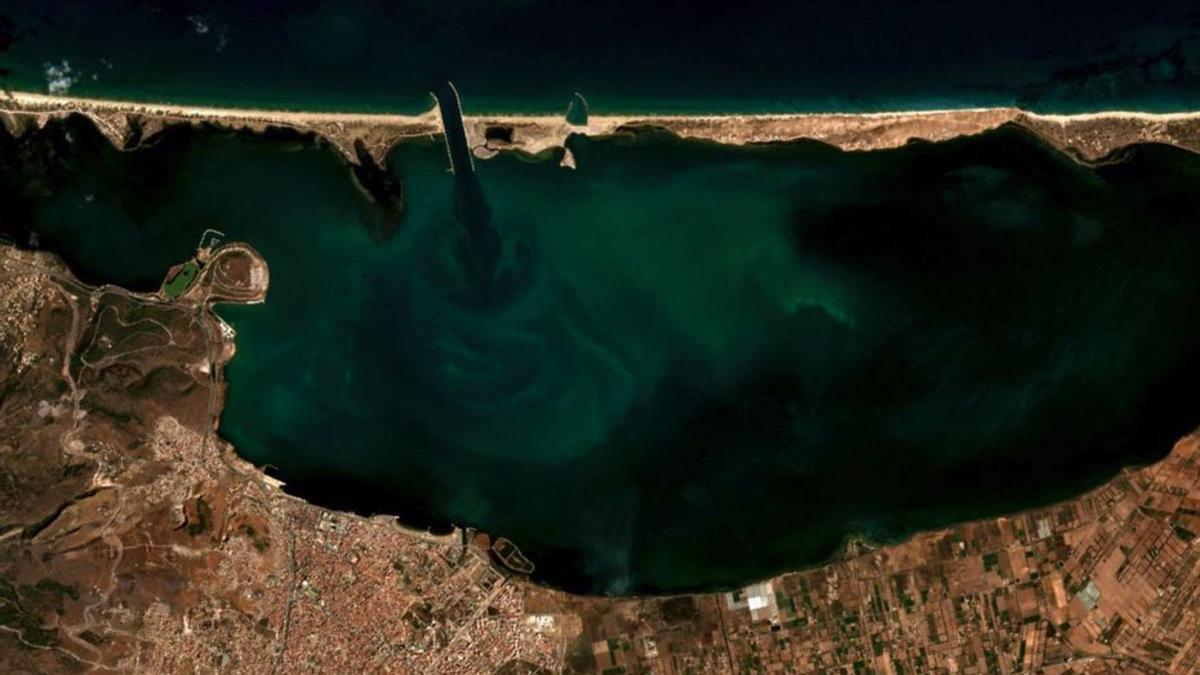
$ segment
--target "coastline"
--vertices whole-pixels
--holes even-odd
[[[1122,470],[1111,479],[1070,499],[919,532],[902,541],[879,544],[849,535],[842,551],[824,563],[749,581],[739,590],[616,596],[571,595],[501,566],[483,545],[488,539],[460,529],[446,536],[417,531],[388,516],[365,517],[320,507],[285,492],[282,485],[236,454],[211,423],[210,396],[220,405],[226,385],[219,376],[235,339],[215,332],[211,304],[201,286],[180,301],[79,282],[63,260],[48,252],[0,245],[1,319],[28,369],[17,376],[32,402],[40,390],[33,385],[62,374],[51,356],[63,342],[48,319],[55,308],[66,308],[82,327],[97,320],[95,298],[133,302],[164,319],[186,306],[199,307],[204,320],[187,328],[213,371],[197,371],[183,344],[155,357],[148,352],[128,353],[134,364],[157,363],[184,369],[204,385],[189,395],[160,391],[143,401],[146,422],[124,422],[126,436],[114,437],[101,417],[43,414],[35,424],[16,425],[27,462],[17,462],[18,480],[37,475],[30,466],[49,466],[54,482],[27,492],[21,516],[0,537],[0,551],[13,554],[2,567],[10,594],[34,595],[40,587],[70,589],[59,608],[2,632],[16,633],[30,649],[8,650],[32,664],[53,663],[52,658],[121,671],[134,653],[139,663],[169,673],[182,657],[192,664],[224,653],[238,673],[316,664],[332,671],[389,659],[401,672],[440,672],[448,662],[463,672],[504,672],[502,666],[518,658],[547,672],[601,672],[568,670],[577,657],[610,654],[611,637],[639,645],[636,650],[622,650],[632,665],[656,665],[659,647],[693,663],[730,664],[756,654],[776,662],[834,646],[843,650],[838,662],[867,659],[880,644],[910,646],[949,663],[970,663],[984,643],[994,658],[1022,665],[1010,671],[1050,674],[1171,671],[1190,664],[1199,644],[1193,618],[1200,607],[1200,438],[1194,433],[1179,439],[1165,456],[1149,465]],[[61,472],[64,457],[111,467],[108,472]],[[38,405],[18,407],[10,420],[32,423]],[[903,648],[883,657],[885,664],[908,663],[915,659]],[[1114,663],[1132,667],[1121,672],[1086,668],[1087,663]],[[128,629],[149,645],[133,651],[123,637]],[[254,300],[267,290],[265,282],[248,291],[241,300]],[[45,434],[85,420],[69,435]],[[73,332],[66,347],[67,355],[82,346]],[[120,607],[123,614],[110,619],[108,606]]]
[[[652,635],[668,651],[667,635],[704,645],[703,636],[716,636],[711,653],[730,660],[751,653],[745,644],[776,644],[780,634],[803,646],[810,635],[844,634],[843,616],[864,617],[863,641],[899,626],[924,626],[927,615],[941,622],[925,644],[922,632],[905,633],[907,641],[964,660],[982,640],[1005,635],[1036,663],[1056,663],[1053,649],[1045,655],[1046,635],[1058,631],[1074,651],[1046,673],[1077,673],[1091,658],[1125,664],[1185,664],[1200,641],[1188,631],[1199,605],[1192,581],[1199,539],[1185,541],[1176,526],[1200,521],[1190,507],[1200,496],[1198,435],[1183,436],[1158,462],[1126,468],[1088,491],[1037,507],[921,531],[896,541],[877,541],[850,533],[841,549],[824,563],[789,569],[744,586],[766,588],[771,605],[756,614],[722,590],[661,595],[575,596],[515,575],[505,576],[477,613],[451,625],[453,641],[426,651],[397,651],[413,663],[414,672],[429,672],[453,658],[484,659],[491,639],[509,646],[527,660],[541,655],[551,666],[560,666],[579,644],[591,649],[592,625],[612,625],[626,615],[660,616],[671,601],[716,610],[717,625],[670,625]],[[177,447],[167,471],[134,471],[145,464],[121,465],[115,489],[108,483],[67,512],[99,513],[98,520],[117,523],[96,546],[79,549],[76,567],[57,568],[54,574],[81,589],[101,589],[110,565],[115,573],[123,552],[140,550],[142,540],[174,543],[173,535],[185,544],[144,549],[156,564],[137,571],[139,586],[155,590],[170,569],[182,568],[198,600],[155,599],[144,614],[153,618],[171,606],[172,620],[146,624],[158,653],[187,653],[213,643],[226,650],[234,630],[249,647],[244,654],[233,650],[233,662],[253,671],[252,656],[286,664],[330,656],[325,644],[374,635],[380,624],[352,623],[347,617],[384,616],[400,620],[403,611],[425,601],[401,579],[397,562],[430,551],[436,566],[455,555],[480,569],[487,558],[463,544],[464,530],[441,536],[408,527],[388,515],[366,517],[316,506],[283,490],[283,485],[241,457],[212,431],[200,438],[166,417],[154,428],[151,447]],[[186,529],[168,529],[149,518],[158,501],[126,510],[119,521],[101,509],[106,495],[118,489],[140,496],[151,489],[132,484],[140,476],[153,476],[153,494],[186,516],[195,485],[232,524],[268,524],[258,558],[246,532],[229,526],[229,538],[183,540]],[[1099,143],[1124,125],[1186,122],[1194,127],[1200,114],[1153,115],[1140,113],[1107,112],[1076,116],[1039,116],[1046,132]],[[663,116],[655,119],[712,130],[719,126],[807,117],[898,118],[937,113],[875,113],[859,115]],[[6,262],[49,258],[50,277],[71,288],[120,292],[116,286],[87,287],[53,254],[1,247]],[[985,613],[988,597],[1013,611],[1012,624],[986,631],[955,616],[962,606]],[[254,584],[254,601],[242,599],[220,585],[216,562],[246,579],[268,579]],[[431,583],[429,606],[447,614],[461,602],[450,581]],[[553,116],[468,117],[476,134],[497,120],[550,127],[562,122]],[[112,601],[141,614],[140,598],[114,586],[100,595],[96,606]],[[158,112],[164,124],[221,124],[247,111],[216,109],[221,119],[172,117]],[[61,654],[117,664],[82,643],[65,642]],[[216,627],[201,622],[205,605],[207,601],[236,620]],[[807,598],[810,587],[816,604],[802,626],[795,626],[798,598]],[[880,588],[897,620],[870,618]],[[63,116],[67,113],[19,113],[20,124]],[[57,535],[54,529],[27,544],[40,554]],[[1182,646],[1165,661],[1151,637]],[[324,626],[333,626],[327,639],[313,647],[305,638]],[[242,616],[269,618],[270,631],[249,621],[236,622]],[[263,128],[281,126],[326,137],[316,128],[265,123]],[[1103,605],[1087,604],[1088,588],[1104,597]],[[485,612],[498,604],[505,610],[495,619]],[[1004,566],[1003,576],[988,564],[989,556]],[[186,554],[194,549],[206,551],[207,559]],[[0,97],[0,122],[9,122]],[[677,133],[667,125],[646,123],[650,126]],[[68,637],[78,630],[63,622]],[[1036,641],[1042,651],[1024,649]],[[83,648],[79,657],[65,650]],[[223,339],[231,350],[236,338]],[[95,122],[95,112],[80,111]],[[778,606],[780,596],[793,604]],[[445,574],[462,574],[449,566]],[[187,632],[179,630],[179,614]]]
[[[561,147],[571,133],[606,136],[650,128],[666,131],[684,138],[734,145],[763,144],[807,140],[825,143],[847,151],[868,151],[899,147],[914,140],[937,142],[982,133],[1009,123],[1021,127],[1081,162],[1097,162],[1123,147],[1137,143],[1161,143],[1200,153],[1200,111],[1167,113],[1111,111],[1065,115],[1033,113],[1012,107],[882,112],[706,115],[592,115],[585,126],[570,126],[562,115],[466,115],[467,138],[481,159],[508,149],[534,155]],[[117,148],[131,149],[171,124],[207,124],[256,132],[275,127],[313,134],[329,142],[351,166],[360,166],[363,153],[381,166],[394,145],[409,138],[437,136],[442,132],[436,107],[418,115],[374,113],[312,112],[158,104],[10,91],[0,98],[0,123],[14,134],[45,125],[49,120],[76,114],[88,117]],[[507,129],[512,141],[486,140],[486,130],[496,127]]]

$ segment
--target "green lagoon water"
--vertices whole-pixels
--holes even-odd
[[[743,150],[653,136],[571,140],[578,170],[509,155],[478,163],[480,180],[503,239],[502,278],[485,298],[468,292],[455,246],[462,236],[444,147],[433,141],[400,145],[390,157],[406,188],[406,210],[391,235],[371,225],[379,218],[333,152],[301,140],[178,129],[137,152],[116,153],[85,123],[74,119],[19,142],[0,136],[0,228],[13,238],[59,252],[84,278],[153,289],[210,226],[259,248],[272,268],[266,304],[219,308],[238,333],[221,430],[247,459],[270,466],[296,492],[325,505],[399,514],[414,526],[472,526],[515,541],[537,566],[536,579],[575,590],[618,593],[724,587],[826,559],[849,532],[893,540],[923,528],[1045,503],[1097,484],[1125,465],[1155,460],[1200,422],[1195,386],[1200,370],[1200,158],[1166,147],[1138,146],[1110,165],[1085,169],[1011,128],[948,143],[853,155],[809,142]]]

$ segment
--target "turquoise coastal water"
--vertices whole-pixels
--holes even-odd
[[[850,154],[809,142],[744,150],[654,136],[570,140],[578,170],[508,155],[478,164],[479,178],[504,245],[497,280],[480,293],[464,276],[454,190],[443,147],[434,141],[399,145],[390,157],[407,193],[399,230],[381,235],[373,212],[335,155],[306,141],[178,129],[143,150],[118,154],[81,120],[23,140],[0,137],[0,190],[8,235],[61,253],[85,278],[152,288],[212,225],[259,248],[271,265],[272,285],[265,305],[219,309],[239,332],[221,430],[249,460],[273,466],[295,491],[323,504],[402,514],[411,525],[470,525],[514,540],[537,565],[536,578],[571,589],[619,593],[721,587],[823,560],[850,531],[897,539],[916,530],[1047,502],[1095,485],[1124,465],[1154,460],[1200,423],[1200,409],[1187,393],[1200,373],[1200,194],[1200,158],[1166,147],[1136,147],[1115,164],[1084,169],[1016,130],[884,152]]]
[[[419,112],[430,107],[428,93],[448,77],[458,83],[474,111],[565,111],[573,91],[585,94],[594,112],[750,112],[857,111],[1010,105],[1051,112],[1121,109],[1168,111],[1200,108],[1200,12],[1193,1],[1175,0],[1146,3],[1099,0],[899,3],[847,0],[783,3],[767,0],[707,1],[437,0],[309,0],[242,2],[227,0],[108,0],[8,0],[0,5],[0,69],[12,70],[0,83],[21,89],[187,103],[322,109]],[[5,32],[14,37],[6,54],[3,49]]]

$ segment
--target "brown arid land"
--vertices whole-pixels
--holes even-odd
[[[226,390],[222,368],[233,357],[236,335],[213,313],[213,303],[261,303],[269,290],[268,263],[249,245],[234,243],[198,253],[199,275],[181,294],[143,293],[81,283],[55,256],[0,244],[0,673],[78,672],[203,673],[387,672],[394,673],[788,673],[971,674],[1200,673],[1200,437],[1189,435],[1153,466],[1127,469],[1104,485],[1064,503],[917,535],[900,545],[881,547],[854,540],[827,566],[780,575],[729,593],[623,598],[579,597],[538,586],[501,561],[487,535],[466,530],[439,537],[405,528],[392,517],[360,517],[304,503],[241,457],[217,433]],[[1200,115],[1109,114],[1055,118],[1001,109],[908,114],[759,117],[592,117],[585,133],[606,134],[652,126],[686,136],[737,144],[809,138],[856,150],[899,146],[914,138],[937,141],[1015,123],[1084,161],[1098,161],[1131,142],[1163,142],[1200,152]],[[16,94],[0,101],[0,121],[17,132],[75,112],[87,116],[120,148],[135,147],[171,123],[212,124],[255,131],[282,126],[324,138],[354,164],[366,156],[377,162],[401,139],[441,132],[435,116],[336,115],[151,106]],[[466,120],[478,153],[488,154],[487,127],[512,128],[511,146],[534,154],[556,146],[573,128],[552,117],[485,117]]]
[[[789,573],[728,593],[632,598],[577,597],[539,586],[497,561],[486,534],[458,531],[443,537],[406,529],[390,517],[360,517],[317,507],[287,495],[276,482],[242,459],[216,433],[225,390],[221,369],[233,355],[235,335],[212,313],[213,302],[262,302],[270,279],[266,264],[251,247],[235,243],[200,253],[197,279],[177,298],[81,284],[52,254],[0,247],[0,672],[267,673],[325,672],[456,673],[1048,673],[1200,673],[1200,439],[1185,437],[1156,465],[1129,470],[1076,499],[1031,511],[920,534],[902,544],[879,548],[853,541],[836,560],[819,568]]]
[[[589,115],[587,126],[570,126],[562,115],[496,115],[466,116],[465,124],[469,142],[480,157],[511,149],[535,155],[562,146],[569,133],[602,136],[645,129],[661,129],[682,137],[734,144],[759,144],[808,139],[855,151],[897,147],[914,140],[941,141],[984,132],[1009,123],[1025,129],[1081,161],[1096,162],[1125,146],[1136,143],[1164,143],[1200,153],[1200,112],[1163,114],[1112,112],[1072,115],[1041,115],[1014,108],[975,109],[853,114],[727,115],[715,116],[645,115]],[[54,96],[21,92],[0,95],[0,122],[15,135],[53,119],[75,114],[87,116],[117,148],[133,148],[171,124],[207,124],[236,130],[261,131],[274,127],[314,134],[331,144],[352,165],[360,164],[365,156],[382,166],[390,149],[403,139],[441,134],[441,127],[436,108],[420,115],[278,111],[172,105]]]

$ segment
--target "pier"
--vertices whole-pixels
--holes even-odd
[[[466,135],[459,95],[452,82],[447,81],[434,97],[437,101],[442,122],[445,141],[452,171],[457,177],[474,173],[475,168]]]

